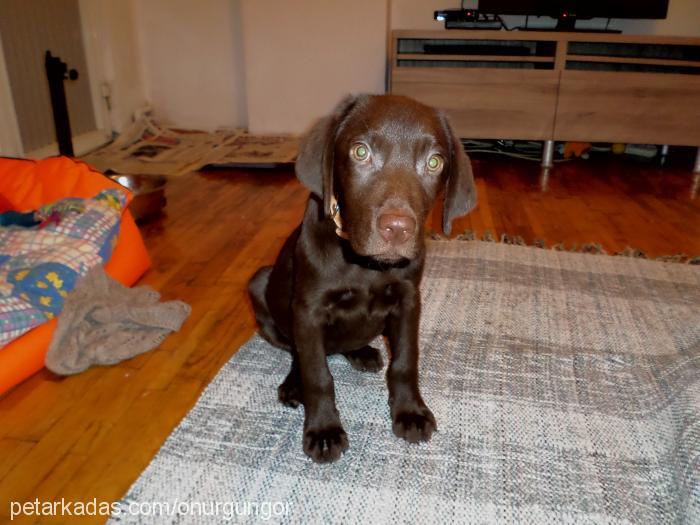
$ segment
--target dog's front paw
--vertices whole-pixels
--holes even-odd
[[[433,433],[437,428],[436,422],[434,416],[428,407],[424,405],[417,405],[412,407],[408,407],[392,410],[392,428],[395,435],[404,439],[411,443],[416,443],[430,440]]]
[[[340,425],[334,425],[317,429],[311,428],[304,430],[303,446],[304,452],[317,463],[328,463],[338,460],[349,445],[346,433]]]

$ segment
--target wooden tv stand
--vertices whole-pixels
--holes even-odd
[[[463,138],[503,138],[545,141],[542,166],[550,166],[554,141],[614,142],[693,146],[700,147],[700,38],[641,36],[614,34],[462,30],[422,31],[401,30],[392,32],[390,48],[390,92],[406,95],[446,111],[457,134]],[[700,148],[693,171],[700,172]]]

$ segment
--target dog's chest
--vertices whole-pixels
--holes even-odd
[[[345,285],[341,287],[328,290],[324,293],[323,302],[324,308],[332,314],[336,312],[339,314],[346,312],[360,310],[368,313],[381,312],[385,314],[398,303],[399,297],[398,291],[399,287],[398,283],[394,282],[389,282],[385,283],[379,283],[372,286],[361,286]]]
[[[382,281],[363,286],[348,284],[327,290],[323,295],[322,300],[323,310],[325,314],[325,323],[332,340],[347,342],[351,346],[374,337],[383,331],[386,316],[396,308],[400,300],[400,286],[398,282]]]

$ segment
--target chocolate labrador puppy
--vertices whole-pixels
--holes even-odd
[[[295,174],[311,191],[301,225],[289,236],[273,266],[260,268],[248,285],[261,335],[272,344],[292,353],[291,371],[278,389],[280,402],[293,408],[303,403],[305,410],[303,449],[315,462],[335,461],[349,445],[335,402],[333,379],[326,362],[327,354],[342,353],[356,369],[378,372],[383,366],[380,352],[368,344],[379,335],[387,336],[391,357],[387,378],[393,433],[411,442],[428,441],[436,427],[435,417],[420,396],[418,374],[418,332],[421,303],[419,288],[424,262],[424,221],[440,189],[445,188],[443,230],[449,234],[452,220],[468,212],[476,203],[476,193],[470,163],[443,114],[406,97],[361,95],[345,98],[330,115],[319,121],[301,143]]]

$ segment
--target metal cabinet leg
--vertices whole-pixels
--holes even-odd
[[[540,191],[545,194],[548,190],[549,179],[551,168],[545,167],[541,169],[540,174],[539,182],[540,186]]]
[[[700,173],[700,147],[697,149],[695,162],[693,172],[696,173]]]
[[[546,140],[548,141],[544,141],[542,155],[542,159],[541,166],[544,168],[551,168],[553,165],[554,141],[550,140]]]

